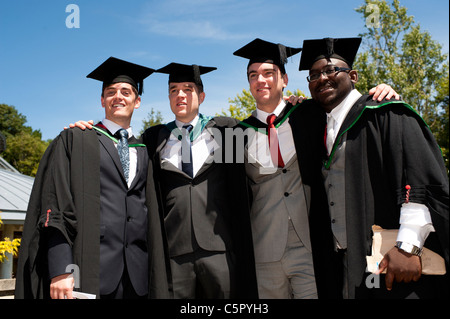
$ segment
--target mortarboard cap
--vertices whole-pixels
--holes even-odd
[[[103,82],[103,86],[102,90],[109,85],[115,83],[128,83],[135,87],[139,95],[141,95],[143,91],[143,80],[156,70],[132,63],[112,57],[110,57],[86,77],[91,78]]]
[[[361,42],[361,38],[357,37],[358,38],[329,38],[309,40],[304,40],[302,55],[300,61],[299,70],[310,70],[312,66],[317,60],[325,58],[327,59],[332,58],[340,59],[348,64],[351,69]]]
[[[190,65],[175,63],[171,63],[166,66],[157,70],[156,72],[161,73],[169,74],[169,83],[173,82],[177,83],[184,82],[192,82],[200,86],[204,86],[201,79],[201,75],[208,73],[217,69],[216,67],[208,67],[196,65]]]
[[[276,65],[285,73],[284,63],[287,63],[287,59],[292,56],[298,53],[303,50],[300,48],[295,48],[287,47],[281,44],[277,44],[262,40],[257,38],[240,49],[234,52],[233,54],[250,60],[248,66],[254,63],[271,63]]]

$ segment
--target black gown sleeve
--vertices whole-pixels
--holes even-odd
[[[49,280],[59,275],[71,273],[70,269],[67,269],[68,265],[73,264],[72,250],[69,244],[66,239],[59,230],[55,229],[50,229],[47,233],[47,239],[48,247],[47,254],[49,273]]]

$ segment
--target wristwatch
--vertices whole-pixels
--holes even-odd
[[[409,243],[404,242],[400,241],[397,241],[395,247],[404,251],[410,254],[415,255],[420,257],[422,255],[423,249]]]

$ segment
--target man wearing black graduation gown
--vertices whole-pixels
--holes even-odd
[[[316,119],[311,118],[311,125],[318,126],[325,130],[323,171],[324,183],[328,197],[330,218],[322,226],[331,221],[335,254],[329,256],[330,262],[334,256],[339,260],[337,264],[342,282],[343,298],[448,298],[448,276],[421,276],[420,253],[424,245],[444,257],[447,270],[449,261],[448,248],[449,196],[448,179],[441,152],[428,126],[412,107],[401,101],[373,101],[371,97],[359,94],[354,88],[359,76],[352,66],[361,38],[335,39],[328,38],[315,40],[305,40],[299,70],[309,70],[308,80],[312,99],[305,107],[322,108],[323,114]],[[380,278],[381,289],[366,287],[366,256],[371,254],[372,236],[372,225],[378,225],[385,229],[399,229],[396,247],[392,247],[380,264],[380,271],[387,268],[387,275]],[[320,221],[316,221],[315,227],[320,228]]]
[[[283,90],[288,82],[285,66],[288,58],[302,50],[288,47],[259,39],[255,39],[233,54],[249,59],[247,74],[251,91],[257,102],[257,110],[236,128],[236,137],[241,132],[246,138],[247,145],[237,145],[236,153],[245,148],[245,165],[241,165],[241,173],[234,175],[238,185],[248,185],[251,204],[251,219],[260,298],[318,298],[328,299],[336,297],[335,276],[327,266],[332,248],[332,236],[330,227],[313,228],[309,226],[329,219],[327,200],[321,177],[322,128],[318,125],[310,125],[311,119],[320,118],[321,109],[307,107],[308,104],[286,103],[283,99]],[[373,90],[378,97],[395,93],[389,86],[382,85]],[[267,124],[267,119],[276,115],[272,128]],[[243,159],[236,158],[237,163]],[[277,134],[270,133],[276,130]]]
[[[150,158],[154,166],[154,178],[159,202],[168,242],[168,246],[171,262],[171,276],[173,284],[174,298],[181,299],[204,298],[257,298],[253,251],[247,198],[241,194],[232,177],[233,165],[225,164],[223,160],[226,151],[223,147],[224,129],[233,127],[238,121],[224,117],[207,117],[199,112],[199,107],[205,97],[201,75],[216,69],[202,66],[172,63],[156,71],[169,75],[169,97],[171,109],[177,119],[165,125],[159,125],[149,128],[143,135],[143,140],[148,148]],[[186,144],[182,143],[187,138]]]
[[[105,121],[96,125],[96,130],[81,131],[77,128],[63,131],[51,144],[42,158],[30,199],[19,256],[16,291],[16,298],[72,298],[72,284],[77,290],[104,298],[116,298],[169,297],[161,223],[158,215],[147,214],[157,204],[153,184],[146,188],[147,178],[152,176],[152,168],[149,164],[146,148],[133,137],[129,125],[133,111],[139,107],[143,81],[153,70],[111,57],[87,77],[103,81],[102,96],[102,105],[105,109]],[[117,151],[122,143],[128,159],[124,167]],[[121,129],[130,135],[127,147],[125,139],[113,135]],[[67,276],[74,270],[73,279]]]

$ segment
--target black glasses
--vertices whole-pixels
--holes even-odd
[[[330,67],[328,67],[328,68],[322,71],[317,73],[311,74],[308,76],[307,77],[307,81],[309,82],[313,82],[319,80],[322,75],[326,76],[327,77],[335,76],[337,73],[345,71],[351,71],[351,69],[350,68],[346,68],[334,66]]]

